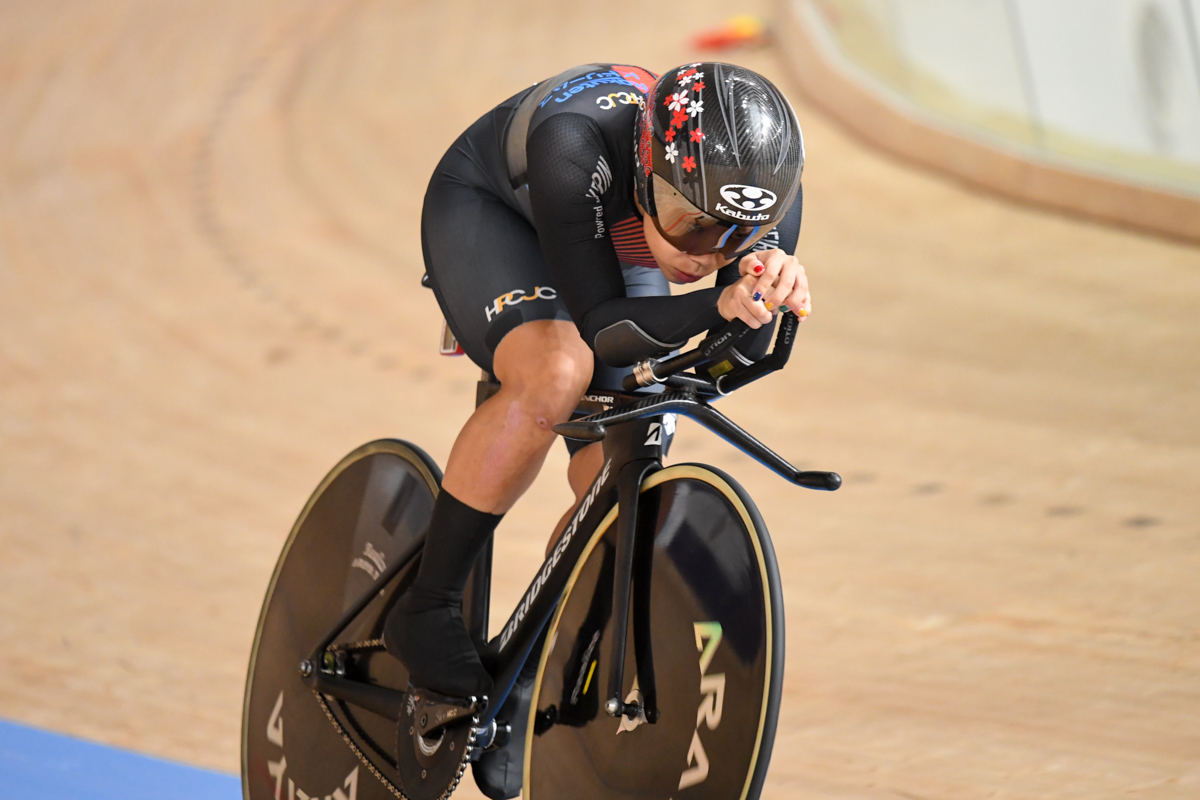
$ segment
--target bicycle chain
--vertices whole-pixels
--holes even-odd
[[[354,652],[364,650],[383,650],[385,646],[382,638],[379,638],[340,644],[332,644],[326,648],[326,652]]]
[[[343,726],[336,718],[323,695],[314,688],[313,692],[326,716],[349,748],[359,760],[393,795],[401,800],[411,800],[390,781],[362,751],[348,734]],[[470,755],[476,744],[478,716],[473,716],[469,735],[456,776],[446,791],[439,796],[438,800],[447,800],[457,788],[465,772]],[[351,652],[370,649],[380,649],[384,646],[381,638],[361,642],[330,646],[328,652]]]

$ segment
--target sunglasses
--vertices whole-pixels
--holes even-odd
[[[654,223],[660,234],[676,249],[692,255],[705,255],[717,253],[728,259],[748,249],[760,240],[773,228],[774,224],[759,226],[735,225],[722,221],[702,211],[664,180],[656,180],[653,174],[649,177],[652,184],[656,213]]]

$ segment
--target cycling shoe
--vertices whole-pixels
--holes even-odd
[[[483,666],[458,607],[431,604],[416,591],[402,596],[385,621],[383,635],[385,649],[406,666],[411,684],[448,696],[464,698],[489,696],[494,682]]]

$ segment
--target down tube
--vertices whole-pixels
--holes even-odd
[[[528,653],[553,612],[575,564],[581,556],[592,531],[596,530],[605,516],[615,511],[617,478],[611,457],[604,466],[553,550],[547,558],[499,635],[490,642],[481,655],[484,665],[493,675],[498,695],[490,705],[480,724],[486,724],[494,717],[513,683]]]

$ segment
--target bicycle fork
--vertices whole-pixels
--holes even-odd
[[[661,428],[662,420],[660,416],[627,427],[630,436],[612,436],[619,428],[610,432],[611,439],[626,439],[616,446],[633,447],[636,456],[625,463],[618,476],[618,511],[613,596],[613,643],[610,666],[608,699],[603,707],[610,717],[624,716],[632,721],[641,716],[652,725],[659,719],[650,630],[650,591],[654,541],[652,524],[638,524],[643,520],[651,523],[658,510],[641,502],[641,486],[647,476],[662,467],[662,437],[655,439],[655,430]],[[624,698],[624,678],[631,604],[632,602],[634,651],[641,701],[634,698],[628,703]]]

